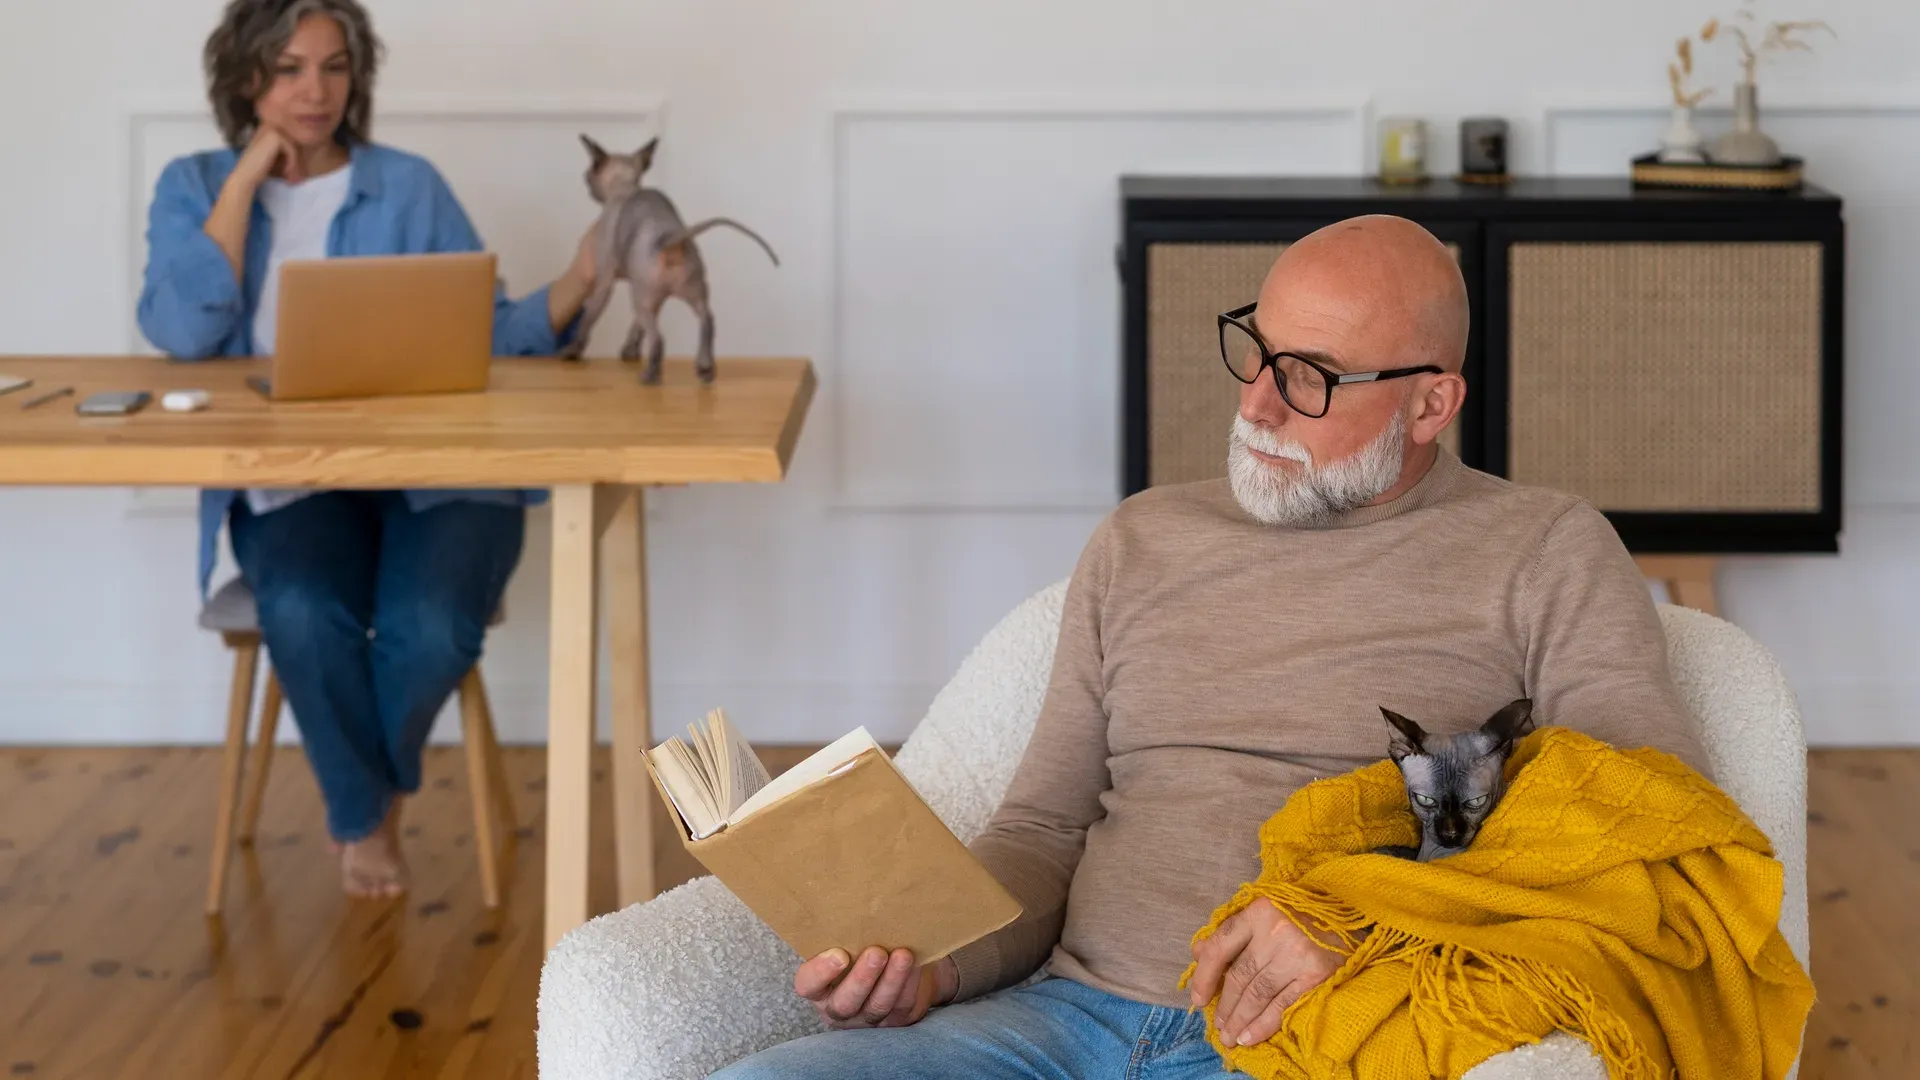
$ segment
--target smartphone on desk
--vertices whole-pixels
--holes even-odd
[[[76,413],[87,416],[117,416],[133,414],[151,402],[151,392],[143,391],[105,391],[93,393],[76,405]]]

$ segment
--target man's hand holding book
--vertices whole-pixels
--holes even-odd
[[[947,1003],[957,990],[958,974],[953,960],[947,956],[930,965],[917,965],[911,951],[903,949],[888,950],[875,946],[866,948],[855,961],[842,950],[832,949],[802,964],[796,971],[794,986],[796,993],[811,1002],[823,1021],[832,1028],[897,1027],[918,1023],[934,1005]]]

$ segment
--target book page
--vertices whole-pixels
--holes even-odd
[[[724,815],[704,778],[694,753],[676,736],[647,753],[669,801],[692,837],[699,838],[712,834],[723,823]]]
[[[727,721],[723,710],[714,709],[699,721],[688,726],[686,738],[672,737],[646,752],[670,804],[693,839],[705,839],[727,824],[729,812],[767,786],[771,777],[745,737]]]
[[[747,739],[716,709],[709,735],[719,759],[717,763],[722,795],[719,805],[725,812],[729,821],[734,810],[769,784],[771,778]]]
[[[694,765],[698,768],[701,781],[723,816],[728,808],[723,781],[724,772],[720,765],[720,756],[716,750],[712,732],[717,709],[695,724],[689,725],[689,749]]]
[[[728,824],[738,823],[757,811],[823,777],[867,750],[884,752],[863,726],[859,727],[786,771],[779,777],[764,785],[727,815]]]

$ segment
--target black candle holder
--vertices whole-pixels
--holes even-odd
[[[1510,180],[1507,161],[1509,128],[1506,120],[1496,117],[1477,117],[1464,119],[1460,126],[1460,168],[1458,178],[1461,182],[1495,184],[1504,184]]]

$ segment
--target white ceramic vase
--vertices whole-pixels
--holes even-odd
[[[1711,159],[1718,164],[1754,166],[1771,166],[1781,163],[1782,156],[1776,142],[1758,129],[1757,87],[1751,82],[1740,82],[1735,88],[1734,129],[1716,138],[1711,151]]]
[[[1688,164],[1703,164],[1707,160],[1703,151],[1704,137],[1693,124],[1694,111],[1692,106],[1676,104],[1673,108],[1669,126],[1662,139],[1658,160],[1665,163]]]

